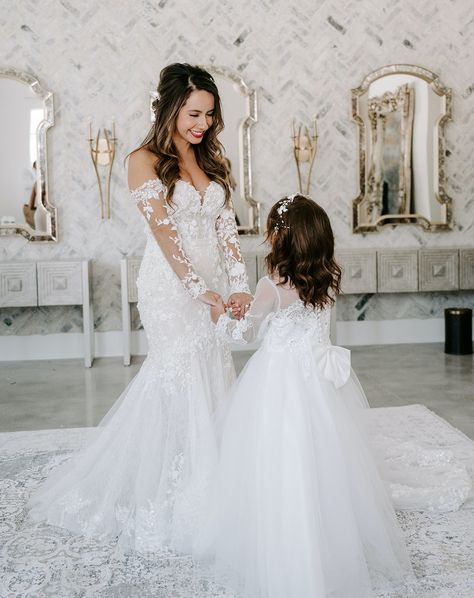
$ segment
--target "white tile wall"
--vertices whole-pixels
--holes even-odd
[[[59,210],[60,243],[38,247],[19,238],[0,240],[0,259],[44,259],[85,257],[93,260],[93,289],[97,330],[120,330],[119,259],[126,255],[141,255],[143,248],[142,221],[128,197],[123,158],[143,138],[148,125],[147,96],[164,64],[176,61],[222,64],[241,72],[245,79],[259,91],[259,122],[254,129],[254,196],[268,206],[283,194],[295,191],[296,179],[289,137],[290,119],[318,116],[321,137],[312,194],[329,211],[340,248],[373,247],[467,246],[474,243],[474,130],[472,116],[474,105],[474,77],[471,64],[474,53],[474,4],[461,0],[345,0],[100,0],[42,0],[19,0],[0,13],[0,63],[32,72],[55,94],[56,123],[49,136],[50,193]],[[454,89],[454,122],[448,126],[448,191],[454,199],[455,231],[431,234],[415,227],[396,228],[364,236],[351,233],[351,201],[357,194],[356,125],[350,121],[350,89],[360,84],[365,74],[383,65],[398,62],[418,64],[437,72],[444,84]],[[430,316],[439,312],[452,296],[432,293],[399,296],[345,297],[339,303],[338,317],[348,320]],[[112,186],[112,221],[100,221],[97,190],[86,141],[88,116],[93,116],[95,126],[104,126],[115,117],[119,144]],[[2,309],[0,323],[0,334],[25,334],[81,330],[75,308],[52,307],[41,310]],[[461,294],[455,303],[473,302],[472,292]],[[245,249],[256,248],[260,240],[245,242]]]

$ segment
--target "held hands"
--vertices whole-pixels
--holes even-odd
[[[226,306],[225,306],[222,301],[222,304],[218,304],[210,307],[210,312],[211,318],[214,324],[216,324],[220,316],[226,313]]]
[[[215,292],[207,289],[204,293],[198,296],[198,300],[206,304],[211,306],[215,306],[221,304],[224,306],[224,303],[222,298],[219,294]]]
[[[227,303],[227,307],[231,309],[234,317],[239,320],[245,315],[249,308],[253,298],[250,294],[246,293],[233,293],[229,298]]]
[[[207,290],[207,291],[199,296],[198,299],[205,304],[210,306],[210,311],[211,317],[214,323],[216,323],[220,316],[225,313],[226,307],[222,298],[219,294],[211,290]]]
[[[199,296],[198,300],[205,304],[210,306],[210,312],[213,322],[216,323],[220,316],[225,313],[227,309],[231,309],[234,317],[239,320],[245,315],[249,308],[253,297],[246,293],[234,293],[229,298],[227,304],[225,304],[221,296],[217,293],[208,289],[207,291]]]

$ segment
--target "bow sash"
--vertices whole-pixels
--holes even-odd
[[[350,375],[351,369],[351,365],[350,350],[338,346],[330,345],[317,344],[313,346],[313,352],[317,366],[321,369],[326,379],[332,382],[336,388],[342,387],[347,381]]]

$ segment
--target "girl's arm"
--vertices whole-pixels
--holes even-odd
[[[255,298],[252,303],[249,310],[241,320],[232,319],[227,312],[217,318],[216,334],[229,340],[240,342],[246,344],[255,341],[258,337],[262,335],[269,317],[277,309],[278,297],[274,286],[266,276],[259,281],[256,289]],[[215,320],[219,313],[218,310],[212,310],[211,314]]]

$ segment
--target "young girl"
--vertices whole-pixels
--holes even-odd
[[[395,582],[411,572],[411,566],[393,508],[364,439],[357,416],[368,404],[356,377],[351,371],[349,350],[331,345],[329,338],[330,307],[339,291],[340,269],[334,259],[334,240],[329,220],[324,210],[309,198],[297,194],[280,200],[271,210],[267,222],[267,236],[272,248],[265,261],[270,275],[260,279],[250,311],[240,320],[233,319],[217,306],[210,312],[220,334],[237,341],[250,342],[258,338],[263,342],[245,367],[236,385],[223,429],[221,455],[212,502],[212,521],[206,529],[206,542],[211,544],[218,564],[234,577],[240,593],[247,598],[359,598],[372,596],[373,583],[380,576]]]

